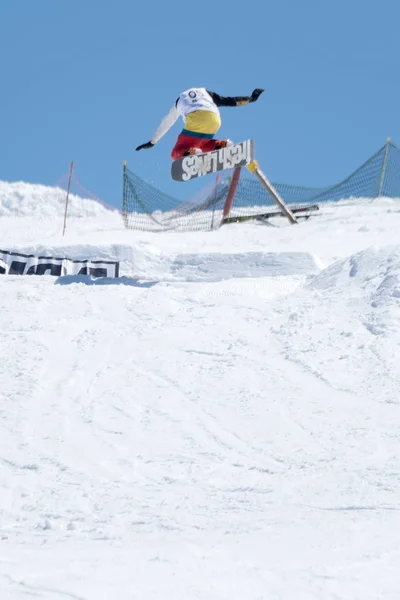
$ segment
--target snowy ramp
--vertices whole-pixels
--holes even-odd
[[[396,349],[400,344],[400,246],[391,246],[383,248],[369,248],[333,264],[318,275],[301,291],[288,298],[279,308],[284,321],[276,332],[284,344],[288,358],[301,364],[338,390],[356,390],[361,396],[375,399],[383,402],[400,403],[400,366]]]

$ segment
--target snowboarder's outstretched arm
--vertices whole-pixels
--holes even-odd
[[[175,123],[180,116],[175,103],[169,112],[163,119],[160,124],[150,141],[137,147],[136,151],[143,149],[148,149],[153,147],[167,132]]]
[[[209,94],[212,98],[215,104],[219,107],[228,107],[239,106],[255,102],[264,90],[259,87],[252,92],[251,96],[246,96],[224,97],[219,95],[214,92],[207,90]]]

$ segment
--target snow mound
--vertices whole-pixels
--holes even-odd
[[[287,358],[299,363],[334,387],[343,390],[358,389],[363,396],[377,400],[396,403],[400,403],[400,365],[397,357],[400,352],[400,245],[380,248],[370,248],[335,263],[316,276],[299,294],[295,294],[277,309],[283,316],[283,323],[275,332],[280,334]]]
[[[274,277],[300,275],[313,275],[319,272],[319,268],[316,259],[308,253],[304,252],[248,252],[246,253],[219,253],[183,254],[176,257],[172,265],[172,273],[177,277],[186,281],[220,281],[224,279],[256,277]]]
[[[341,293],[347,293],[350,289],[353,295],[360,295],[368,298],[368,302],[374,307],[382,306],[391,302],[391,299],[400,298],[400,246],[391,246],[383,249],[371,248],[360,252],[350,257],[335,263],[321,272],[309,285],[310,289],[335,291]]]
[[[65,210],[66,191],[58,187],[50,187],[42,185],[31,184],[20,182],[11,183],[0,181],[0,217],[15,216],[21,217],[28,216],[38,218],[62,218]],[[92,217],[99,217],[111,214],[117,211],[93,199],[85,199],[70,193],[68,207],[68,216],[73,218]]]

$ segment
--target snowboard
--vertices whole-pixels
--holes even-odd
[[[176,181],[186,181],[220,171],[248,165],[254,160],[254,141],[250,139],[243,142],[202,154],[186,156],[180,159],[175,160],[172,164],[171,171],[172,178]]]

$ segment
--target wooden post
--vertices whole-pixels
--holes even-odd
[[[212,214],[211,230],[215,229],[214,228],[214,219],[216,207],[217,200],[217,196],[220,179],[220,174],[217,174],[216,179],[214,191],[213,207]]]
[[[124,161],[123,164],[123,208],[122,215],[125,229],[126,228],[128,228],[127,203],[127,187],[126,183],[127,179],[127,175],[126,170],[127,170],[126,161]]]
[[[382,170],[379,189],[378,194],[378,198],[380,198],[381,197],[383,188],[386,171],[388,154],[389,148],[391,142],[390,138],[387,138],[386,146],[385,151],[383,162]]]
[[[63,230],[63,237],[65,234],[66,226],[67,214],[69,197],[71,181],[74,167],[74,161],[72,161],[70,166],[70,170],[68,184],[65,207],[64,221]]]
[[[256,160],[253,160],[247,167],[250,172],[256,175],[259,180],[266,189],[267,191],[272,197],[280,209],[283,215],[287,217],[290,223],[293,224],[298,223],[297,219],[290,209],[286,206],[283,200],[275,189],[261,170]]]
[[[241,171],[241,167],[236,167],[233,172],[233,173],[228,191],[227,196],[223,210],[223,219],[229,215],[233,202],[237,187],[239,182]]]

